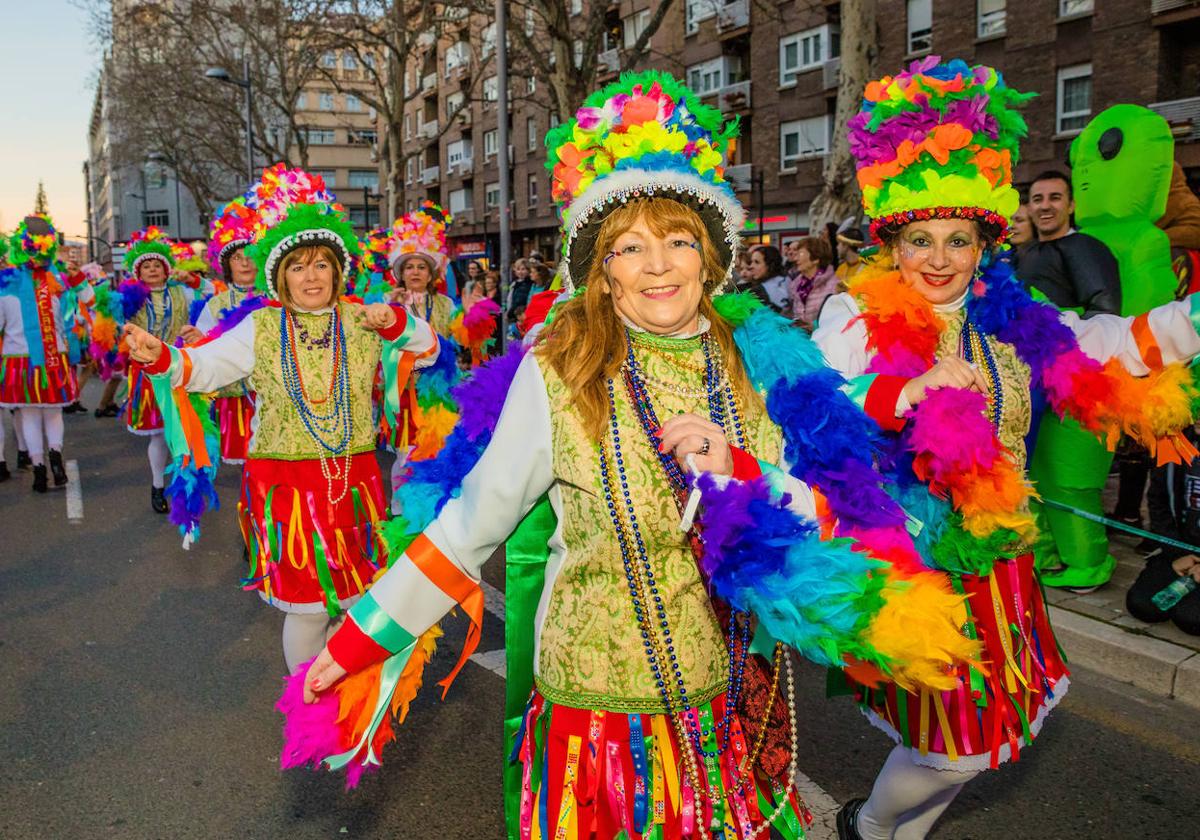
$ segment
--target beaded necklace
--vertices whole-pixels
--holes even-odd
[[[332,504],[340,503],[348,493],[352,423],[349,390],[348,365],[346,361],[346,338],[338,306],[330,314],[329,330],[332,340],[328,390],[322,399],[314,399],[308,394],[304,383],[297,351],[295,318],[287,308],[280,308],[281,364],[283,385],[310,439],[318,444],[318,457],[327,485],[327,500]],[[340,485],[335,495],[334,482]],[[327,405],[323,411],[313,408]]]
[[[998,431],[1002,426],[1005,409],[1003,387],[993,350],[987,337],[967,317],[963,324],[960,340],[960,348],[963,359],[969,363],[974,363],[981,358],[984,362],[984,372],[989,384],[989,400],[991,411],[991,421]]]
[[[628,482],[617,415],[614,380],[607,380],[610,411],[611,451],[607,445],[600,448],[600,468],[605,498],[618,540],[630,594],[649,666],[681,745],[691,746],[683,751],[685,771],[694,790],[701,791],[697,754],[710,767],[728,747],[732,734],[732,724],[743,685],[746,660],[749,655],[751,623],[748,616],[731,613],[727,645],[730,670],[726,687],[725,716],[713,729],[702,728],[701,717],[689,702],[664,602],[641,534]],[[646,440],[669,478],[677,507],[681,510],[689,483],[672,456],[658,451],[658,417],[645,386],[646,377],[633,351],[634,338],[627,333],[627,356],[621,368],[629,399],[637,414]],[[706,333],[700,340],[705,356],[705,386],[710,418],[724,429],[732,425],[736,443],[744,448],[745,438],[738,402],[725,372],[716,343]],[[710,735],[719,735],[716,751],[705,750],[702,741]],[[786,805],[786,799],[751,836],[757,836]],[[720,805],[713,803],[713,830],[720,832]],[[669,686],[663,663],[668,664],[677,692]],[[795,762],[797,736],[793,711],[793,766]],[[778,684],[779,653],[777,649],[773,684]],[[765,736],[765,725],[753,752],[757,755]],[[789,697],[795,692],[788,661]],[[751,771],[752,762],[738,781],[739,788]],[[623,502],[619,509],[616,500],[618,491]],[[702,838],[708,836],[704,826],[700,826]],[[710,789],[720,783],[709,779]]]
[[[433,311],[433,295],[426,291],[423,295],[425,306],[425,312],[423,320],[427,323],[431,323]],[[420,312],[416,311],[414,304],[410,301],[405,308],[415,317],[421,318]]]
[[[154,335],[162,341],[167,342],[173,319],[173,300],[169,288],[164,285],[161,290],[151,290],[147,303],[147,331]],[[155,303],[154,296],[156,291],[162,291],[162,304],[161,313]]]

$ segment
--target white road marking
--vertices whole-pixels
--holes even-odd
[[[480,586],[485,596],[485,609],[503,622],[505,619],[505,597],[504,593],[484,580],[480,580]]]
[[[83,511],[82,490],[78,465],[76,460],[67,460],[64,465],[68,480],[66,488],[66,503],[68,520],[73,524],[78,524],[82,522],[84,515]]]
[[[476,653],[470,657],[470,661],[480,665],[491,671],[499,676],[503,679],[506,679],[506,670],[505,649],[497,649],[492,651]]]

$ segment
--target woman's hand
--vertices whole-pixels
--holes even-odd
[[[382,303],[359,305],[363,318],[361,327],[377,331],[391,327],[396,321],[396,313],[390,305]]]
[[[728,476],[733,474],[733,463],[732,454],[723,429],[711,421],[696,414],[689,413],[675,416],[665,421],[660,432],[661,442],[659,451],[671,453],[683,469],[687,471],[686,457],[694,454],[693,460],[697,469],[718,475]]]
[[[123,328],[123,336],[131,358],[140,364],[149,365],[157,362],[164,351],[164,345],[159,339],[143,329],[133,324],[126,324]]]
[[[950,356],[941,359],[927,372],[911,380],[905,385],[903,393],[911,405],[916,405],[927,396],[929,390],[944,387],[952,387],[965,388],[986,394],[987,386],[985,379],[979,370],[958,356]]]
[[[204,333],[193,325],[185,325],[180,331],[179,335],[183,339],[185,343],[190,344],[195,342],[204,338]]]
[[[304,702],[308,704],[315,703],[318,695],[326,691],[346,675],[346,671],[334,660],[326,646],[310,666],[305,677],[304,686]]]
[[[1200,584],[1200,558],[1193,554],[1189,554],[1172,561],[1172,567],[1176,574],[1182,576],[1189,575]]]

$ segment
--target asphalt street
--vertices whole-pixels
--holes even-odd
[[[454,664],[464,636],[465,618],[448,618],[446,637],[399,739],[384,755],[385,767],[348,794],[331,774],[278,770],[281,719],[273,708],[284,673],[279,640],[282,615],[236,585],[242,569],[233,512],[237,475],[225,467],[217,480],[225,508],[208,519],[200,543],[185,553],[174,528],[151,511],[145,445],[114,421],[68,416],[65,458],[78,464],[82,519],[68,520],[67,493],[31,494],[27,472],[0,487],[0,838],[407,838],[501,838],[502,674],[497,672],[498,652],[466,667],[444,703],[432,687]],[[1197,838],[1196,780],[1200,777],[1200,728],[1196,711],[1093,675],[1076,672],[1070,693],[1021,762],[978,779],[959,797],[931,837],[981,840],[1028,838]],[[804,664],[798,672],[803,772],[835,802],[866,793],[890,746],[845,700],[825,700],[823,671]],[[503,623],[488,614],[479,651],[486,654],[503,648]],[[485,580],[503,589],[502,561],[486,568]],[[10,428],[6,447],[10,468],[16,460]],[[819,794],[825,818],[834,802]]]

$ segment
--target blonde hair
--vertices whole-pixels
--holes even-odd
[[[701,277],[707,292],[724,281],[726,268],[702,220],[690,207],[668,198],[649,198],[632,201],[611,212],[600,228],[583,292],[561,306],[551,324],[540,335],[536,352],[561,377],[582,417],[585,429],[595,442],[601,440],[609,414],[606,380],[616,376],[626,352],[626,331],[612,302],[604,256],[611,251],[616,240],[641,218],[654,235],[662,237],[674,232],[687,232],[699,243],[702,257]],[[740,360],[730,324],[718,315],[707,293],[700,298],[699,311],[711,323],[710,332],[725,359],[730,381],[743,406],[761,405],[761,399],[752,388]]]
[[[330,299],[326,305],[332,305],[341,296],[343,288],[343,268],[332,248],[326,245],[311,245],[298,247],[287,254],[280,262],[276,271],[275,286],[280,303],[286,308],[293,309],[294,305],[287,288],[286,273],[289,267],[297,263],[307,266],[321,258],[333,265],[333,286]]]

